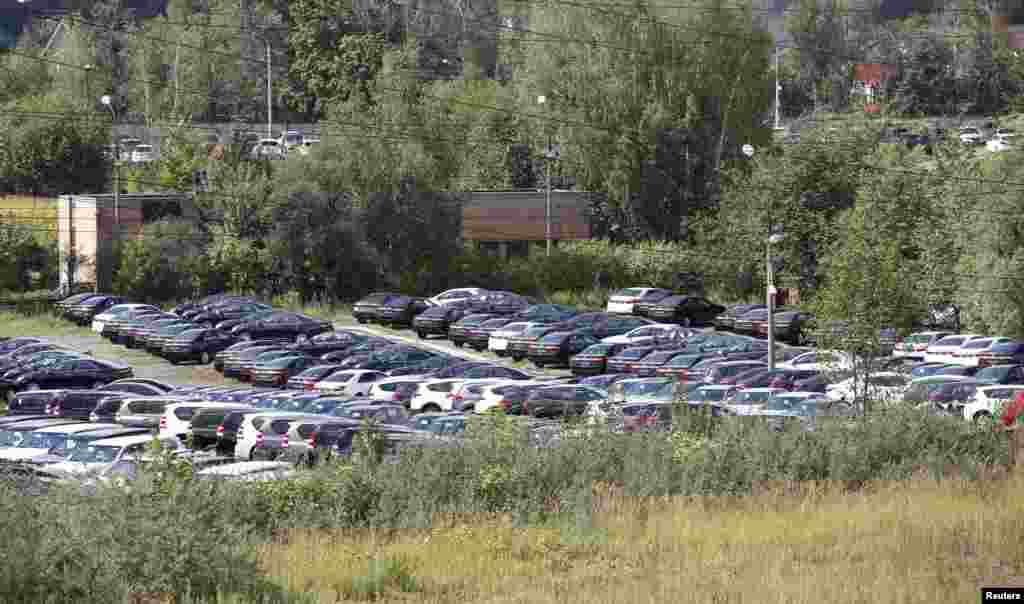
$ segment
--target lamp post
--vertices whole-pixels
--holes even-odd
[[[111,113],[112,117],[112,123],[111,132],[114,139],[114,170],[115,174],[114,191],[114,220],[115,224],[113,234],[115,240],[120,240],[120,234],[119,207],[121,182],[120,175],[120,151],[115,134],[114,125],[116,122],[116,113],[112,103],[112,98],[108,95],[103,95],[100,100],[103,105],[107,106]],[[97,289],[99,286],[99,268],[97,265],[95,281]]]
[[[784,237],[780,234],[773,233],[767,238],[766,253],[767,291],[766,296],[768,311],[767,327],[768,331],[768,344],[769,370],[775,370],[775,322],[774,318],[775,304],[775,298],[777,290],[774,284],[774,273],[772,259],[772,246],[781,242]]]
[[[551,137],[549,131],[548,144],[544,152],[545,164],[546,190],[545,219],[546,256],[550,257],[552,244],[551,221],[551,174],[550,163],[553,158],[553,150],[551,142]],[[547,100],[545,95],[539,95],[536,102],[541,105],[545,105]]]

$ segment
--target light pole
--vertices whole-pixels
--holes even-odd
[[[776,45],[775,60],[775,104],[774,127],[776,131],[780,128],[780,95],[781,87],[779,83],[779,47]]]
[[[272,139],[272,83],[271,60],[271,49],[269,39],[266,39],[266,58],[267,80],[267,88],[266,92],[267,98],[267,137]]]
[[[769,370],[775,370],[775,320],[774,320],[776,288],[774,284],[774,273],[772,259],[772,246],[782,241],[783,235],[773,233],[767,238],[766,253],[767,291],[766,296],[768,311],[767,327],[768,333],[768,344]]]
[[[544,152],[545,164],[546,188],[545,231],[546,249],[546,256],[550,257],[552,244],[551,221],[551,169],[550,164],[554,156],[551,140],[551,136],[549,131],[548,140],[548,144]],[[536,102],[541,105],[545,105],[547,100],[545,95],[539,95]]]
[[[115,225],[113,234],[116,240],[120,238],[119,204],[120,198],[120,189],[121,185],[120,170],[121,165],[120,152],[115,133],[114,126],[116,122],[116,113],[112,103],[112,98],[108,95],[103,95],[100,100],[103,105],[107,106],[111,113],[112,117],[112,123],[111,132],[114,139],[114,170],[115,174],[114,191],[114,219]],[[99,280],[97,271],[97,285]]]

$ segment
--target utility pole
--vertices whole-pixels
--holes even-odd
[[[101,98],[101,103],[109,108],[112,116],[111,132],[114,139],[114,170],[115,176],[114,187],[114,220],[115,224],[113,234],[115,241],[119,241],[120,237],[119,205],[121,184],[120,181],[120,167],[121,165],[119,144],[116,138],[115,126],[116,122],[116,113],[112,103],[112,97],[104,94]],[[95,278],[94,278],[96,290],[98,292],[100,276],[98,263],[95,268]]]
[[[271,51],[269,39],[266,39],[266,58],[267,80],[267,87],[266,91],[267,99],[267,137],[272,139],[272,82],[271,59]]]
[[[779,46],[776,44],[775,55],[775,63],[774,67],[775,75],[775,104],[774,129],[778,130],[780,126],[780,90],[781,90],[779,82]]]
[[[771,247],[774,235],[770,235],[766,245],[766,260],[767,288],[766,303],[768,311],[767,323],[768,339],[768,365],[770,371],[775,369],[775,338],[774,303],[776,291],[774,284]]]
[[[553,148],[551,142],[551,135],[549,130],[548,143],[544,153],[546,184],[545,234],[546,248],[546,255],[550,258],[552,245],[551,212],[551,162],[553,158]],[[540,94],[537,98],[538,105],[546,105],[546,96]]]

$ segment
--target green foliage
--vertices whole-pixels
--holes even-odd
[[[414,574],[414,570],[406,559],[389,557],[382,559],[376,558],[369,560],[367,570],[365,574],[352,577],[340,586],[340,592],[346,599],[375,601],[385,596],[389,591],[394,590],[404,593],[413,593],[419,589]]]
[[[18,217],[14,211],[6,215],[0,215],[0,292],[26,291],[56,286],[58,264],[56,238],[47,233],[41,231],[37,225],[19,223]]]

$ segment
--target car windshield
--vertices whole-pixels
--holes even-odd
[[[644,294],[644,288],[629,288],[627,289],[623,289],[616,293],[616,297],[638,297]]]
[[[552,333],[545,336],[540,341],[545,344],[558,344],[570,334],[559,332],[555,333]]]
[[[292,363],[297,359],[302,357],[292,356],[284,356],[286,357],[277,358],[269,361],[264,364],[265,367],[275,369],[279,369],[288,367]]]
[[[120,447],[107,445],[107,446],[90,445],[86,447],[75,447],[67,457],[67,461],[86,463],[112,463],[117,457]]]
[[[20,445],[22,441],[26,439],[28,432],[9,430],[0,430],[0,447],[16,447]]]
[[[758,404],[766,402],[771,397],[772,393],[764,391],[741,391],[734,397],[736,402],[739,404]]]
[[[200,329],[191,329],[183,331],[177,335],[177,339],[183,341],[193,341],[199,338],[206,330]]]
[[[905,342],[911,344],[922,344],[927,343],[931,341],[932,336],[928,335],[916,334],[910,336],[906,338]]]
[[[704,401],[721,401],[726,399],[728,395],[733,391],[729,389],[702,389],[697,390],[693,395],[693,400]]]
[[[611,350],[613,346],[606,344],[597,344],[589,346],[580,353],[582,355],[607,355]]]
[[[993,341],[989,339],[983,339],[971,342],[967,344],[962,347],[964,349],[978,349],[987,348]]]
[[[961,346],[966,339],[966,338],[958,336],[949,336],[942,339],[935,343],[936,346]]]
[[[333,371],[337,370],[337,366],[317,366],[306,369],[297,375],[298,378],[320,378],[329,374]]]
[[[42,432],[33,432],[29,438],[23,440],[19,446],[25,448],[32,448],[45,449],[49,450],[59,446],[67,440],[67,435],[65,434]]]
[[[639,359],[650,353],[652,349],[648,348],[631,348],[618,353],[617,358],[631,360]]]

